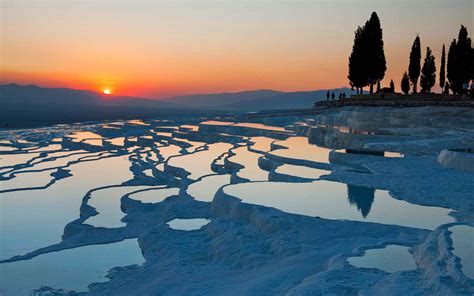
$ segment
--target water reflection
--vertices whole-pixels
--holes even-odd
[[[190,173],[189,178],[195,180],[203,176],[213,174],[210,164],[222,154],[232,147],[232,144],[222,143],[218,143],[214,144],[210,144],[208,150],[200,151],[194,154],[190,154],[178,157],[171,158],[168,163],[171,166],[181,168],[185,170]]]
[[[461,259],[462,269],[463,273],[468,277],[474,279],[474,259],[473,255],[474,251],[474,227],[469,226],[465,225],[456,225],[449,228],[452,233],[451,238],[453,242],[453,254]]]
[[[375,198],[375,189],[370,188],[351,185],[347,185],[348,200],[351,205],[355,205],[361,213],[364,218],[366,218],[370,211]]]
[[[67,137],[72,139],[72,142],[80,142],[87,139],[102,139],[102,136],[93,132],[87,131],[79,131],[67,136]]]
[[[317,146],[308,142],[308,138],[304,137],[291,137],[286,140],[276,142],[276,144],[286,147],[288,149],[280,149],[272,151],[270,154],[286,158],[297,159],[302,160],[306,160],[323,163],[329,163],[329,154],[331,150],[329,149]]]
[[[166,199],[167,197],[179,194],[179,188],[165,188],[164,186],[155,189],[140,191],[129,195],[129,198],[136,200],[138,200],[145,203],[157,203],[162,201]]]
[[[348,258],[348,262],[352,265],[359,267],[366,268],[375,268],[383,270],[391,273],[399,271],[412,270],[417,268],[416,264],[413,257],[409,252],[409,248],[404,246],[394,245],[389,245],[384,248],[380,249],[375,249],[367,250],[363,256],[356,257],[352,257]]]
[[[304,166],[285,164],[283,164],[276,168],[275,172],[276,172],[280,174],[288,175],[297,177],[311,179],[317,179],[323,175],[326,175],[330,173],[330,171],[326,170],[312,168]]]
[[[372,189],[347,189],[347,184],[320,180],[309,183],[262,182],[237,184],[224,187],[224,192],[240,199],[244,202],[275,208],[284,212],[322,218],[360,221],[390,224],[427,229],[435,229],[438,225],[449,223],[455,220],[447,214],[451,211],[444,208],[424,206],[413,204],[392,198],[387,191],[376,190],[372,196]]]
[[[121,227],[125,225],[121,220],[125,215],[121,210],[120,203],[122,196],[128,193],[145,189],[154,188],[149,186],[122,186],[118,187],[105,188],[91,193],[88,204],[95,208],[98,214],[87,219],[85,223],[98,227],[105,227],[110,228]]]
[[[258,165],[258,158],[262,156],[257,153],[248,150],[247,146],[243,146],[233,150],[235,155],[228,158],[229,161],[243,165],[243,167],[237,173],[238,176],[242,178],[255,181],[259,181],[268,180],[268,172],[261,169]]]
[[[194,197],[197,201],[211,202],[213,199],[215,194],[219,188],[225,185],[230,183],[230,175],[213,175],[202,178],[200,181],[193,183],[189,186],[187,190],[188,194]]]
[[[270,138],[261,136],[259,137],[252,137],[249,139],[252,144],[251,143],[251,148],[256,151],[262,152],[262,153],[270,151],[271,147],[271,143],[276,140]]]
[[[211,220],[202,218],[196,218],[192,219],[174,219],[168,222],[167,223],[171,229],[188,231],[197,230],[201,228],[205,225],[211,222]]]
[[[1,211],[0,228],[0,259],[6,259],[16,255],[21,255],[39,248],[60,242],[65,225],[78,217],[83,196],[91,189],[101,186],[120,183],[133,177],[129,169],[128,156],[101,159],[96,161],[79,163],[71,167],[72,177],[63,179],[45,190],[33,190],[5,193],[1,193],[0,204]],[[41,172],[29,178],[35,180],[44,173],[46,178],[50,172]],[[91,177],[91,173],[96,176],[101,178]]]
[[[144,261],[136,239],[131,239],[112,244],[87,246],[45,254],[41,255],[29,260],[0,264],[0,294],[9,295],[29,295],[32,290],[45,286],[78,291],[87,291],[87,286],[94,282],[104,282],[108,279],[104,277],[109,269],[113,267],[130,265],[135,264],[142,264]]]

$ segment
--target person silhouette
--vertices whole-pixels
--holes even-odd
[[[345,91],[344,93],[343,91],[342,98],[343,99],[347,98],[346,97]]]
[[[333,92],[332,91],[331,98],[334,102],[335,100],[335,93]]]
[[[444,94],[449,95],[449,92],[450,86],[449,82],[447,82],[445,83]]]
[[[470,86],[469,90],[471,99],[473,99],[474,97],[474,80],[472,80]]]
[[[330,93],[328,90],[326,96],[327,97],[327,101],[329,101],[330,97]]]

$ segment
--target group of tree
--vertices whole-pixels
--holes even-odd
[[[355,32],[354,44],[349,59],[349,71],[348,78],[352,87],[357,89],[357,93],[363,93],[363,87],[370,86],[370,94],[373,94],[373,85],[377,84],[377,91],[380,90],[380,82],[384,77],[387,68],[384,51],[384,46],[380,21],[377,15],[374,11],[363,27],[359,26]],[[452,41],[448,51],[447,61],[446,62],[445,46],[442,47],[441,65],[439,75],[439,85],[444,92],[448,93],[450,89],[454,94],[465,92],[464,86],[474,77],[474,51],[466,27],[461,25],[458,38]],[[427,46],[423,64],[421,64],[422,52],[420,37],[416,36],[410,51],[408,72],[404,72],[401,81],[401,92],[408,94],[412,88],[413,93],[417,93],[417,86],[419,81],[422,93],[430,93],[436,82],[436,67],[435,58],[430,48]],[[394,91],[394,85],[392,80],[389,88]]]
[[[384,46],[380,21],[376,13],[374,11],[370,18],[363,27],[359,26],[355,32],[355,37],[352,52],[349,58],[349,73],[348,78],[352,87],[357,89],[357,93],[362,93],[364,87],[368,85],[370,86],[370,92],[372,95],[374,83],[378,85],[384,77],[386,69],[386,63],[384,51]]]
[[[439,85],[444,92],[448,93],[450,88],[454,94],[458,93],[462,93],[466,91],[464,86],[468,84],[471,79],[474,79],[474,50],[471,45],[471,40],[468,36],[467,28],[461,25],[458,38],[453,40],[449,48],[447,64],[447,74],[446,71],[446,63],[445,44],[442,48],[441,63],[439,77]],[[417,93],[417,84],[419,77],[420,79],[421,93],[429,93],[436,82],[436,70],[435,59],[429,47],[427,47],[426,54],[421,72],[421,78],[420,78],[421,57],[421,48],[419,35],[414,40],[410,54],[410,59],[408,73],[406,72],[402,75],[401,88],[404,93],[409,93],[411,84],[413,88],[413,93]]]

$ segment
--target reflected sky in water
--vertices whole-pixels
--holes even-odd
[[[67,137],[72,139],[73,142],[78,142],[82,141],[86,139],[102,139],[102,136],[96,133],[88,131],[79,131],[77,132],[76,132],[67,136]]]
[[[46,189],[40,190],[22,191],[7,193],[3,193],[0,200],[2,212],[0,221],[1,237],[0,251],[1,259],[6,259],[16,255],[20,255],[48,245],[60,242],[66,224],[79,217],[79,210],[82,199],[86,192],[92,188],[108,185],[118,184],[131,178],[127,156],[122,156],[102,159],[97,161],[80,163],[71,167],[72,177],[63,179]],[[91,178],[92,171],[97,178]]]
[[[191,219],[174,219],[168,222],[167,223],[171,229],[178,230],[183,230],[188,231],[197,230],[201,228],[205,225],[211,222],[211,220],[202,218],[195,218]]]
[[[39,152],[36,152],[32,153],[12,154],[0,155],[0,167],[5,167],[14,165],[24,163],[40,155],[40,153]]]
[[[209,150],[205,150],[197,152],[193,154],[185,155],[180,157],[170,158],[169,165],[182,168],[191,174],[187,177],[194,180],[206,175],[213,174],[213,172],[211,169],[211,162],[232,147],[232,145],[227,143],[218,143],[209,145]]]
[[[302,166],[286,164],[284,164],[278,167],[274,170],[278,173],[293,176],[304,178],[312,179],[316,179],[323,175],[331,174],[330,173],[330,171],[326,170],[318,169]]]
[[[187,190],[188,194],[194,197],[197,201],[211,202],[213,199],[215,194],[219,188],[225,185],[230,183],[230,175],[226,174],[227,175],[214,175],[203,178],[198,182],[196,182],[190,185]]]
[[[325,163],[329,163],[329,154],[331,150],[314,145],[308,143],[308,138],[304,137],[291,137],[286,140],[274,142],[277,144],[284,146],[289,149],[279,149],[271,152],[271,154],[287,158],[298,159],[304,159],[317,162]]]
[[[240,198],[243,202],[277,208],[284,212],[328,219],[340,219],[390,224],[427,229],[433,229],[442,224],[453,222],[454,218],[448,216],[449,209],[412,204],[392,198],[387,191],[369,189],[365,189],[336,182],[324,181],[317,181],[310,183],[297,183],[263,182],[249,183],[226,186],[223,191],[230,195]]]
[[[157,203],[162,201],[166,199],[167,197],[179,194],[179,188],[164,188],[164,186],[161,186],[160,188],[154,189],[137,192],[130,195],[129,194],[129,198],[136,200],[138,200],[144,203]]]
[[[253,152],[249,151],[247,146],[243,146],[233,150],[236,155],[232,156],[228,158],[229,161],[243,165],[244,167],[240,169],[237,173],[239,177],[253,181],[261,181],[268,180],[268,172],[261,169],[258,165],[258,159],[263,155]]]
[[[453,241],[453,254],[460,258],[462,266],[462,270],[464,274],[474,280],[474,262],[473,258],[474,250],[474,227],[469,226],[465,225],[456,225],[449,228],[452,233],[451,238]]]
[[[103,245],[94,245],[75,248],[41,255],[29,260],[0,264],[0,292],[5,292],[5,295],[29,295],[29,291],[40,288],[42,286],[53,286],[56,288],[79,291],[87,291],[87,286],[92,283],[97,282],[104,282],[108,280],[105,276],[109,269],[118,266],[123,266],[143,263],[144,259],[142,255],[136,239],[130,239],[121,242]]]
[[[408,247],[396,245],[389,245],[384,248],[380,249],[374,249],[366,250],[364,255],[359,257],[352,257],[348,258],[348,262],[352,265],[357,267],[368,268],[375,268],[383,270],[390,273],[400,271],[412,270],[417,268],[415,261],[412,255],[409,251]]]
[[[121,197],[128,193],[149,188],[153,188],[149,186],[123,186],[119,187],[106,188],[92,192],[88,204],[96,209],[98,214],[87,219],[84,223],[99,227],[113,228],[125,226],[125,223],[121,222],[121,219],[126,215],[121,210],[120,203],[121,205]]]
[[[276,140],[271,138],[265,137],[251,137],[250,140],[253,144],[251,146],[252,149],[255,150],[262,152],[266,152],[271,150],[271,143],[275,141]]]

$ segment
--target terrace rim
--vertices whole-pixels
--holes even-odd
[[[474,108],[474,98],[462,94],[452,95],[429,93],[408,94],[390,93],[385,93],[382,99],[382,95],[377,93],[371,95],[369,94],[353,95],[349,98],[335,101],[319,101],[314,103],[314,108],[328,108],[350,106],[373,107],[381,106],[394,107],[412,107],[435,106],[466,107]]]

